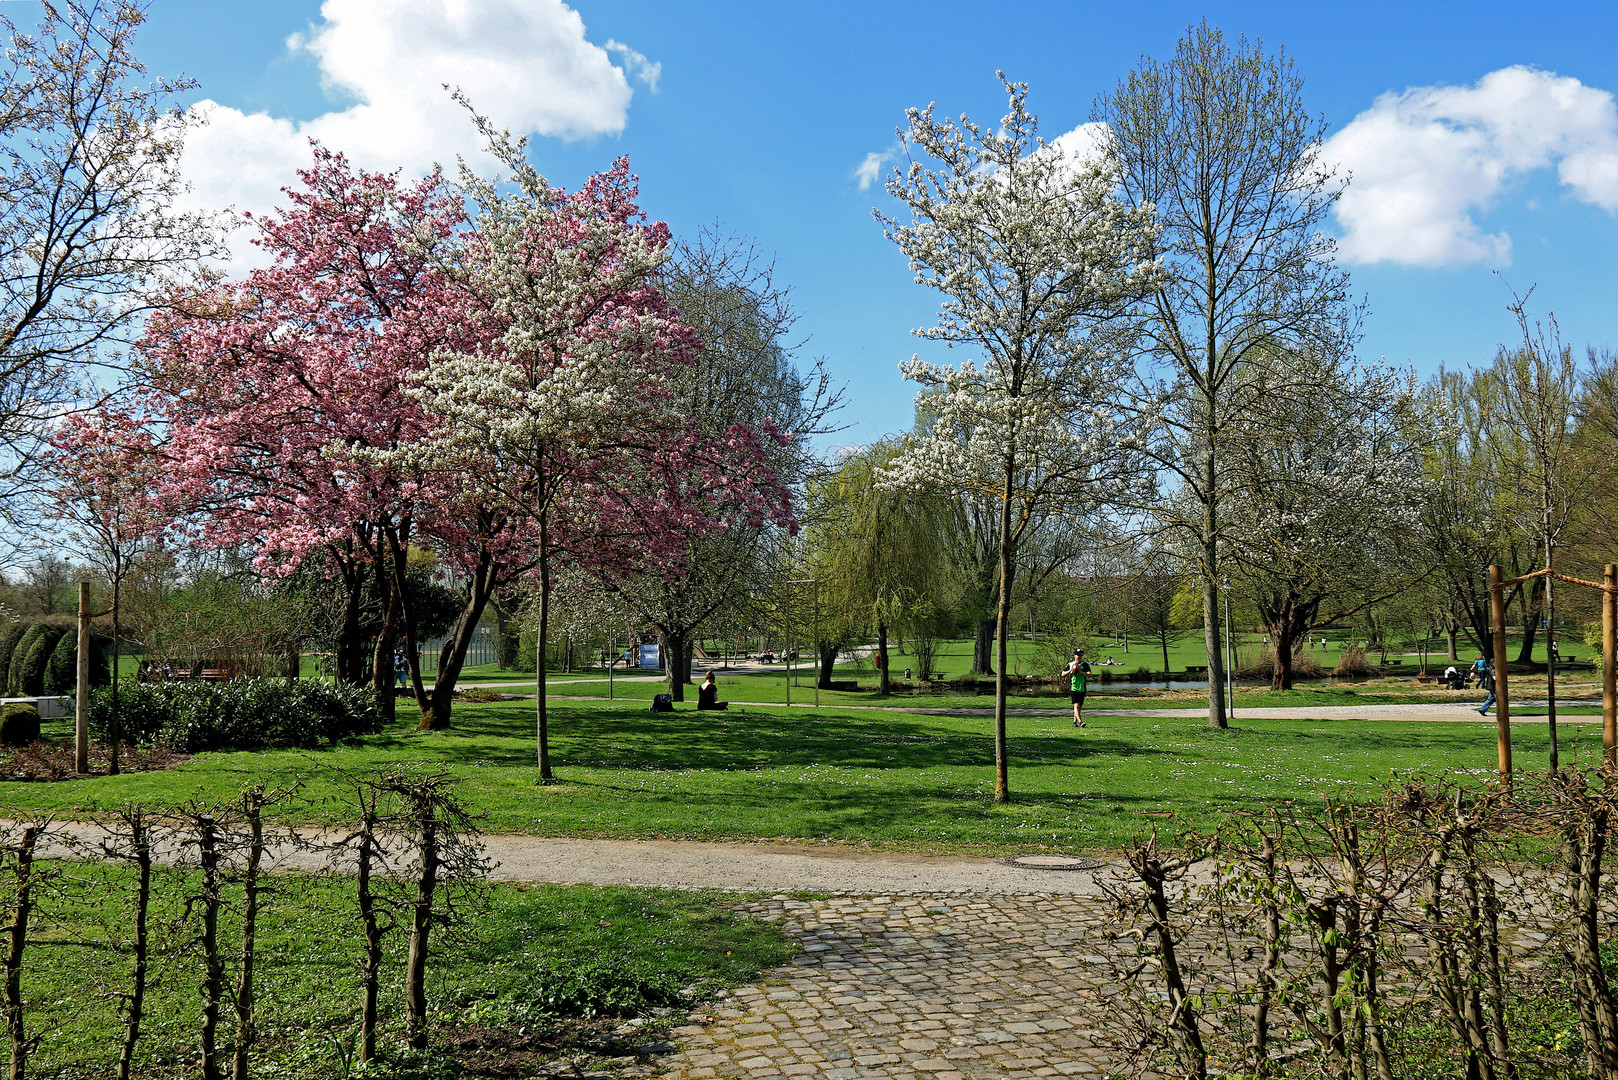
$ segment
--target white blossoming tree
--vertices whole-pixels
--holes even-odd
[[[954,367],[914,359],[900,366],[906,377],[925,386],[929,420],[888,470],[888,482],[977,494],[994,500],[999,509],[999,574],[996,619],[996,802],[1010,801],[1006,736],[1007,624],[1020,543],[1037,512],[1090,513],[1135,472],[1128,467],[1135,438],[1109,400],[1128,375],[1124,345],[1129,307],[1159,284],[1152,254],[1155,232],[1150,208],[1127,209],[1110,196],[1118,174],[1108,158],[1079,159],[1040,139],[1025,86],[1003,77],[1010,110],[995,130],[934,117],[933,108],[909,110],[904,139],[934,165],[916,161],[890,178],[886,189],[911,211],[909,224],[877,213],[888,235],[908,257],[917,280],[943,294],[937,323],[914,333],[980,354]]]
[[[1419,531],[1421,510],[1429,492],[1423,462],[1448,423],[1433,396],[1420,394],[1412,374],[1379,365],[1357,365],[1329,354],[1303,353],[1270,357],[1250,390],[1253,406],[1226,429],[1233,482],[1227,509],[1228,536],[1227,565],[1239,590],[1254,604],[1275,645],[1274,690],[1292,689],[1293,650],[1304,635],[1316,627],[1347,619],[1405,590],[1432,569],[1408,539]]]

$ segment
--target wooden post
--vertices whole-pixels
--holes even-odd
[[[1509,703],[1507,687],[1507,650],[1504,606],[1504,589],[1500,565],[1490,565],[1489,580],[1493,629],[1497,736],[1499,769],[1503,788],[1509,791],[1512,785],[1512,766]]]
[[[76,720],[75,733],[75,772],[86,775],[89,771],[89,738],[88,725],[91,639],[90,624],[89,581],[80,580],[78,590],[77,628]]]
[[[1609,770],[1618,766],[1618,660],[1615,656],[1615,648],[1618,644],[1618,566],[1607,564],[1604,570],[1604,590],[1602,598],[1603,660],[1603,729],[1604,763]]]

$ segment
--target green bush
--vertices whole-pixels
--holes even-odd
[[[5,626],[0,632],[0,692],[5,689],[6,678],[12,657],[22,636],[34,624],[18,621]]]
[[[23,670],[27,656],[35,643],[47,633],[48,627],[43,623],[36,622],[28,626],[17,642],[9,661],[5,686],[5,696],[19,696]]]
[[[47,666],[44,693],[52,695],[74,694],[77,686],[77,633],[66,631],[51,653]],[[97,635],[92,637],[90,685],[94,687],[107,685],[110,681],[110,639]]]
[[[47,670],[52,653],[65,633],[60,627],[45,625],[42,632],[24,654],[16,693],[22,696],[38,696],[44,693]]]
[[[26,746],[39,740],[41,731],[39,712],[35,706],[21,703],[12,703],[0,708],[0,745],[15,747]]]
[[[217,684],[187,681],[119,685],[120,739],[143,744],[155,744],[183,754],[222,749],[315,748],[382,729],[382,718],[369,688],[275,679],[246,679]],[[110,737],[111,690],[103,687],[92,694],[89,719],[93,736],[104,742]]]

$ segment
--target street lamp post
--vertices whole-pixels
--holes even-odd
[[[813,628],[812,633],[818,640],[818,579],[794,579],[786,581],[789,613],[791,586],[799,584],[809,584],[814,587],[813,598]],[[788,645],[788,658],[787,703],[790,708],[790,695],[793,667],[791,639],[791,625],[789,617],[787,623]],[[814,705],[818,707],[818,686],[819,680],[817,676],[814,688]]]

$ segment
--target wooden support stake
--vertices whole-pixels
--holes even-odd
[[[89,581],[80,580],[78,590],[77,627],[77,660],[75,724],[75,772],[86,775],[89,771],[89,736],[88,727],[91,639],[90,624]]]
[[[1602,597],[1603,663],[1603,733],[1604,761],[1607,768],[1618,768],[1618,659],[1615,655],[1615,648],[1618,644],[1618,566],[1607,564],[1604,569],[1604,590]]]
[[[1489,570],[1494,646],[1495,685],[1498,756],[1502,787],[1509,792],[1512,785],[1512,765],[1509,704],[1507,685],[1507,651],[1502,573],[1499,565],[1490,565]]]

